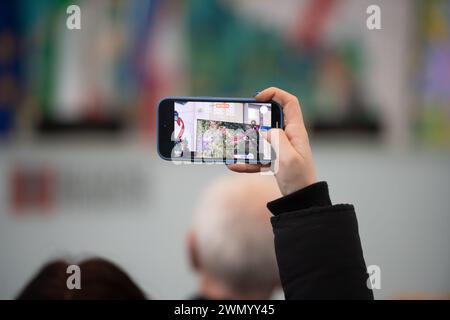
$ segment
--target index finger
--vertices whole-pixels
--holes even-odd
[[[256,95],[255,99],[259,101],[268,101],[272,100],[280,104],[283,109],[285,120],[286,125],[293,123],[303,124],[303,119],[299,102],[297,97],[281,89],[275,87],[271,87],[264,90]]]
[[[239,163],[237,164],[228,164],[227,167],[232,171],[242,173],[256,173],[261,171],[261,169],[262,165],[258,164],[249,164]]]

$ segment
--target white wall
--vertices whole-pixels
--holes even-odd
[[[0,147],[0,299],[12,298],[37,269],[49,259],[68,256],[77,258],[93,255],[102,255],[122,265],[153,298],[184,298],[195,292],[195,280],[188,267],[184,247],[184,237],[189,224],[194,203],[210,180],[222,174],[231,174],[221,165],[177,166],[156,157],[149,146],[145,148],[136,146],[118,147],[114,146],[88,147],[67,144],[61,145],[14,148]],[[429,153],[414,151],[397,153],[369,145],[351,145],[314,143],[314,151],[320,178],[329,181],[331,197],[334,202],[348,202],[356,205],[363,245],[367,264],[378,264],[382,271],[382,290],[375,293],[377,298],[387,298],[393,294],[408,291],[450,292],[450,254],[448,247],[450,240],[450,198],[447,193],[450,188],[450,154]],[[46,216],[18,217],[9,211],[7,197],[7,172],[18,160],[31,162],[47,160],[55,166],[70,168],[120,168],[131,166],[142,172],[147,182],[143,184],[142,198],[133,206],[129,204],[121,207],[93,206],[60,208]]]

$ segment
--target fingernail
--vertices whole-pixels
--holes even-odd
[[[254,93],[253,96],[254,97],[255,97],[260,93],[262,92],[260,91],[258,91]]]

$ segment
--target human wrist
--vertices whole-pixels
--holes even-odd
[[[278,215],[287,212],[302,210],[314,207],[320,207],[327,206],[331,205],[331,201],[329,195],[327,182],[322,181],[321,182],[317,182],[306,187],[298,190],[288,195],[282,197],[276,200],[269,202],[267,206],[274,215]]]

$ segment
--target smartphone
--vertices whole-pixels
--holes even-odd
[[[190,97],[169,97],[161,100],[158,106],[158,153],[162,159],[174,161],[208,162],[269,164],[274,158],[274,153],[269,143],[263,138],[261,134],[273,128],[283,128],[282,108],[276,102],[259,102],[254,99],[238,98]]]

